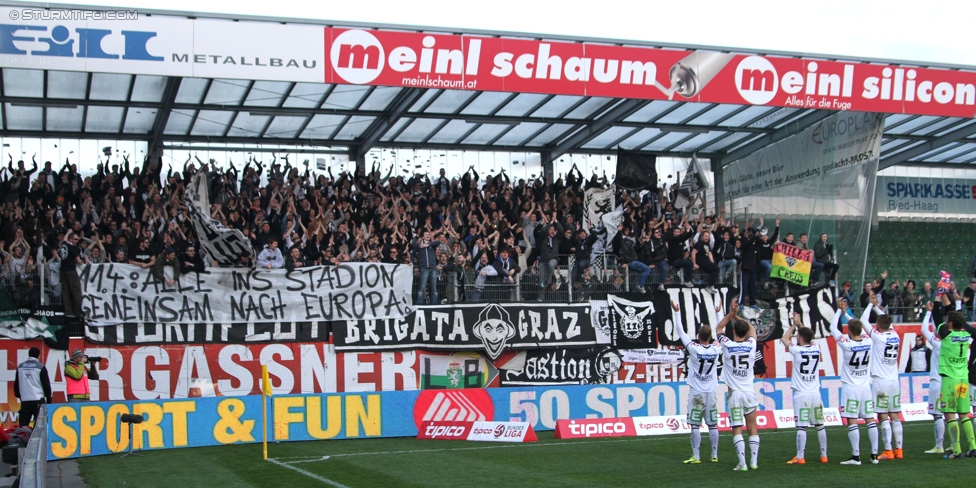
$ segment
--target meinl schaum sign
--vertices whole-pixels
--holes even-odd
[[[283,269],[215,268],[202,273],[185,273],[172,287],[156,279],[148,269],[133,265],[113,264],[86,265],[80,272],[82,287],[82,307],[89,316],[92,325],[112,325],[121,323],[204,324],[281,322],[305,322],[399,318],[413,311],[411,293],[412,271],[409,266],[372,263],[347,263],[337,266],[316,266],[296,269],[290,272]]]

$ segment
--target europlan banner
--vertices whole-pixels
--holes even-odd
[[[695,50],[667,49],[638,45],[544,40],[525,33],[522,38],[351,28],[281,22],[237,21],[125,12],[110,19],[79,9],[79,15],[56,15],[41,9],[5,7],[0,8],[0,67],[191,77],[408,87],[723,103],[829,110],[973,117],[976,112],[976,72],[893,65]]]

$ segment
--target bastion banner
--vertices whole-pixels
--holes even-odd
[[[411,289],[413,275],[410,266],[366,263],[347,263],[337,266],[318,266],[296,269],[290,272],[283,269],[212,268],[202,273],[193,272],[182,275],[176,284],[169,286],[153,277],[149,269],[133,265],[112,263],[85,266],[80,274],[82,286],[82,305],[93,325],[112,325],[122,323],[197,324],[217,324],[271,322],[307,322],[352,319],[379,319],[403,317],[413,311]]]

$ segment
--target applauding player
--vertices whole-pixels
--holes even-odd
[[[700,446],[701,442],[700,425],[704,422],[708,429],[708,434],[711,447],[711,462],[717,463],[719,432],[717,427],[718,413],[716,405],[717,373],[717,363],[720,359],[721,348],[713,342],[711,327],[705,323],[699,326],[697,333],[697,340],[692,340],[685,331],[680,319],[679,306],[672,300],[673,318],[675,327],[688,354],[687,373],[687,383],[689,387],[687,420],[691,428],[691,437],[692,457],[684,461],[685,464],[700,464]]]
[[[791,329],[780,339],[792,357],[792,371],[791,384],[795,422],[797,430],[797,455],[786,464],[805,464],[805,449],[807,438],[806,430],[811,424],[815,426],[821,451],[820,461],[827,464],[827,439],[825,427],[819,370],[821,351],[819,345],[813,343],[814,332],[809,328],[802,326],[799,314],[794,312]],[[791,341],[795,330],[797,334],[797,343]]]
[[[901,409],[901,389],[898,377],[898,353],[901,342],[899,336],[891,327],[891,317],[887,315],[879,315],[875,326],[868,336],[872,342],[871,359],[871,371],[875,408],[881,428],[884,450],[879,460],[903,459],[903,429],[900,417]],[[894,451],[892,451],[892,439],[894,439]]]
[[[733,441],[739,463],[733,470],[738,471],[746,471],[750,469],[758,469],[758,455],[760,444],[756,420],[758,403],[754,385],[754,367],[757,341],[756,331],[749,322],[737,316],[738,308],[737,302],[733,301],[731,309],[718,325],[717,329],[722,330],[731,322],[734,339],[720,333],[718,337],[723,353],[723,368],[722,379],[729,389],[727,404],[730,425],[733,431]],[[745,453],[745,443],[742,435],[744,427],[749,432],[749,443],[752,462],[747,467]]]
[[[846,311],[846,304],[843,300],[838,303],[839,307],[832,320],[831,333],[843,353],[841,364],[841,380],[842,384],[841,397],[841,415],[848,427],[848,434],[852,450],[852,457],[848,460],[840,463],[846,465],[861,465],[859,445],[860,435],[857,422],[857,418],[866,419],[871,449],[871,464],[878,464],[878,436],[877,427],[874,421],[874,402],[870,386],[870,366],[872,343],[870,339],[862,336],[863,324],[868,318],[877,298],[873,295],[860,320],[852,319],[848,321],[848,336],[842,336],[839,327],[840,318]]]
[[[965,456],[960,443],[960,429],[966,437],[970,448],[969,456],[976,457],[976,440],[970,414],[968,367],[970,348],[976,334],[976,330],[967,324],[963,315],[958,310],[946,313],[946,322],[940,326],[938,333],[940,340],[939,374],[943,377],[939,404],[944,415],[953,445],[952,450],[946,457],[956,459]]]
[[[937,366],[930,368],[928,399],[928,414],[932,415],[934,420],[934,428],[935,446],[931,449],[925,451],[926,454],[942,454],[944,450],[945,423],[943,414],[939,407],[938,403],[941,391],[942,378],[939,374]],[[932,351],[930,359],[931,364],[938,365],[940,356],[941,340],[935,332],[936,327],[933,326],[932,317],[935,302],[928,302],[927,310],[922,323],[922,332],[925,340],[932,344]]]

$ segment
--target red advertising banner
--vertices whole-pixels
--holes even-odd
[[[976,72],[905,66],[715,52],[494,37],[338,28],[325,28],[325,79],[327,83],[555,94],[772,106],[967,117],[976,116]],[[846,130],[834,127],[826,131]]]

